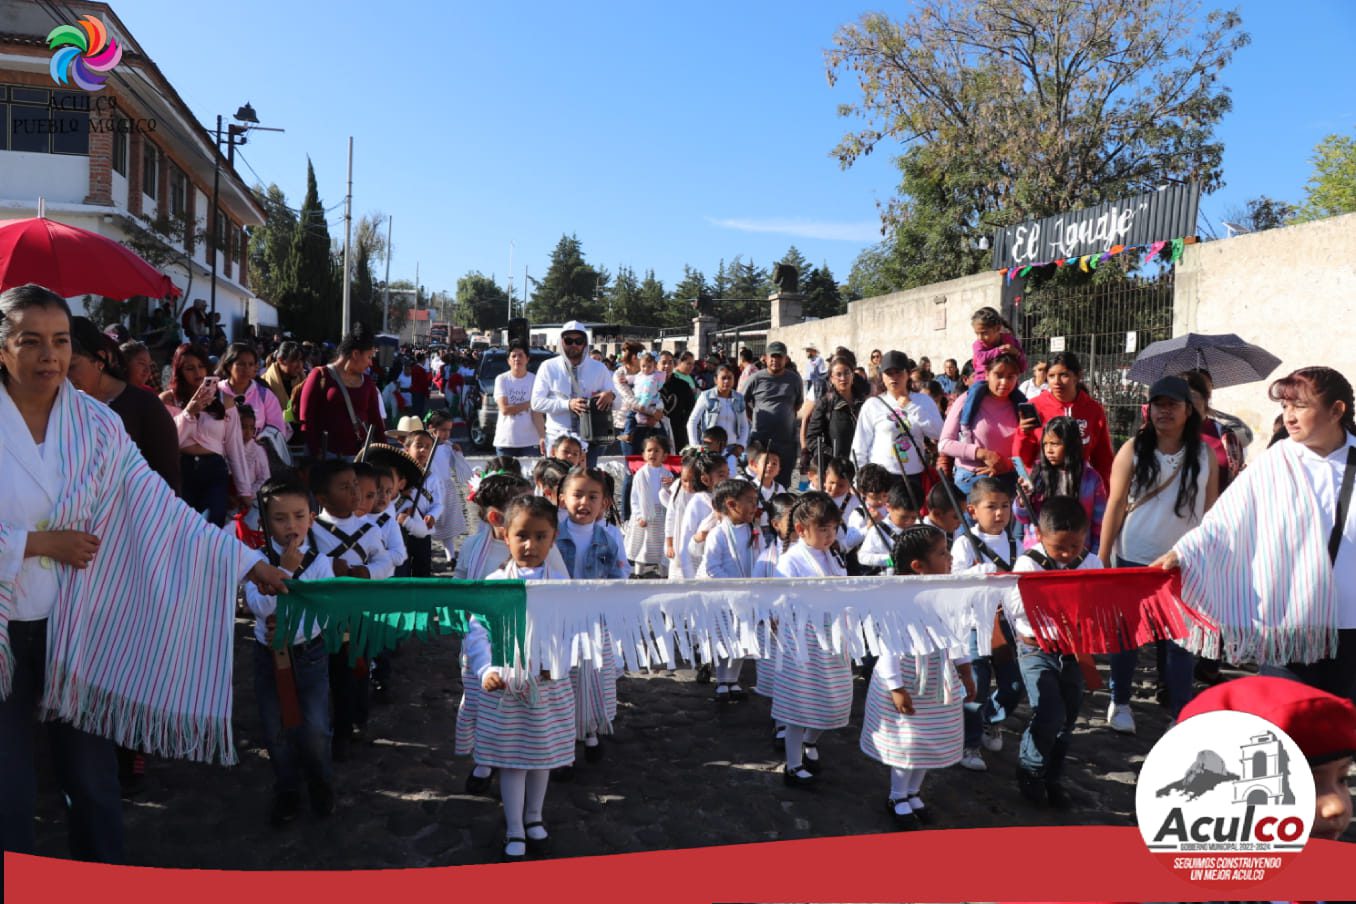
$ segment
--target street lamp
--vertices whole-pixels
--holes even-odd
[[[228,150],[228,162],[234,166],[234,146],[246,144],[246,131],[257,130],[284,132],[281,128],[262,127],[252,106],[248,102],[236,111],[233,118],[238,122],[229,124],[223,139],[223,116],[217,115],[216,122],[214,153],[214,171],[213,190],[209,226],[209,247],[211,280],[210,287],[210,321],[216,321],[217,247],[221,238],[218,228],[218,219],[221,148],[224,140]],[[209,346],[211,333],[214,325],[209,327]]]

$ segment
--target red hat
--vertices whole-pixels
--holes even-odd
[[[1273,677],[1249,677],[1224,682],[1203,692],[1184,707],[1179,717],[1179,722],[1206,712],[1229,710],[1249,713],[1264,718],[1280,728],[1294,740],[1313,766],[1356,753],[1356,704],[1295,680]]]

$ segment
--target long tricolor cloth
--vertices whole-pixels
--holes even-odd
[[[19,467],[0,469],[0,512],[20,494],[46,493],[54,505],[45,525],[26,524],[0,515],[0,550],[25,540],[28,529],[80,529],[100,537],[100,548],[87,569],[77,570],[56,563],[57,599],[47,621],[47,656],[39,718],[64,721],[125,746],[165,757],[231,763],[236,759],[231,731],[234,608],[238,582],[261,556],[187,507],[147,465],[116,414],[66,383],[58,392],[45,439],[45,455],[40,457],[8,393],[0,386],[0,461],[17,460]],[[0,698],[11,693],[14,664],[9,628],[22,589],[16,576],[0,577]]]
[[[405,636],[464,630],[466,616],[473,614],[490,629],[495,663],[565,676],[572,667],[601,656],[604,626],[627,668],[671,667],[681,660],[758,657],[760,627],[775,624],[782,656],[804,658],[807,632],[824,648],[859,658],[888,649],[897,655],[964,654],[975,631],[981,656],[989,653],[995,614],[1011,593],[1019,593],[1043,647],[1071,652],[1109,652],[1164,638],[1184,639],[1197,624],[1208,630],[1208,621],[1181,604],[1175,593],[1175,575],[1146,568],[1099,573],[1086,571],[1035,575],[966,575],[923,577],[724,579],[676,581],[461,581],[438,579],[402,579],[372,583],[354,580],[296,583],[279,600],[277,637],[290,637],[297,626],[321,624],[331,649],[337,649],[348,632],[351,655],[373,655]]]

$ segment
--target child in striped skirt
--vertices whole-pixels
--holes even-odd
[[[831,627],[827,614],[823,625],[806,624],[798,637],[787,637],[788,625],[781,624],[777,674],[771,715],[776,723],[786,724],[784,781],[787,786],[802,787],[812,785],[821,765],[817,744],[822,731],[847,727],[852,703],[853,679],[849,654],[824,648],[818,643],[816,627],[826,631]],[[792,509],[792,518],[799,540],[778,561],[776,569],[778,577],[829,577],[846,575],[845,565],[836,544],[842,513],[829,494],[815,491],[803,494]]]
[[[899,829],[914,829],[931,818],[919,794],[927,770],[947,767],[960,762],[964,737],[963,702],[974,697],[975,689],[968,660],[939,650],[922,657],[895,653],[882,642],[866,696],[860,748],[868,756],[891,767],[891,785],[886,807]],[[945,532],[931,525],[922,524],[905,528],[896,539],[892,552],[893,572],[898,575],[950,574],[951,557]]]
[[[470,668],[484,693],[474,720],[476,762],[498,769],[506,827],[504,860],[515,861],[544,851],[550,837],[542,818],[551,769],[573,765],[575,757],[575,707],[571,681],[491,665],[491,640],[485,626],[473,616],[465,643]],[[510,560],[488,576],[486,580],[561,580],[568,576],[549,562],[558,529],[555,507],[541,497],[521,495],[509,502],[504,513],[505,534]]]

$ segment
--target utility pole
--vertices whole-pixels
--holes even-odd
[[[513,258],[515,247],[515,243],[510,240],[509,247],[509,254],[508,273],[507,280],[508,284],[507,299],[507,319],[511,320],[513,316],[514,289],[513,284]]]
[[[382,329],[383,333],[389,332],[390,285],[391,240],[393,216],[388,215],[388,230],[386,254],[385,276],[383,294],[383,324]]]
[[[346,336],[351,327],[350,309],[351,281],[350,257],[351,253],[351,210],[353,154],[353,136],[348,138],[347,191],[345,202],[345,233],[343,257],[342,318],[340,336]]]

